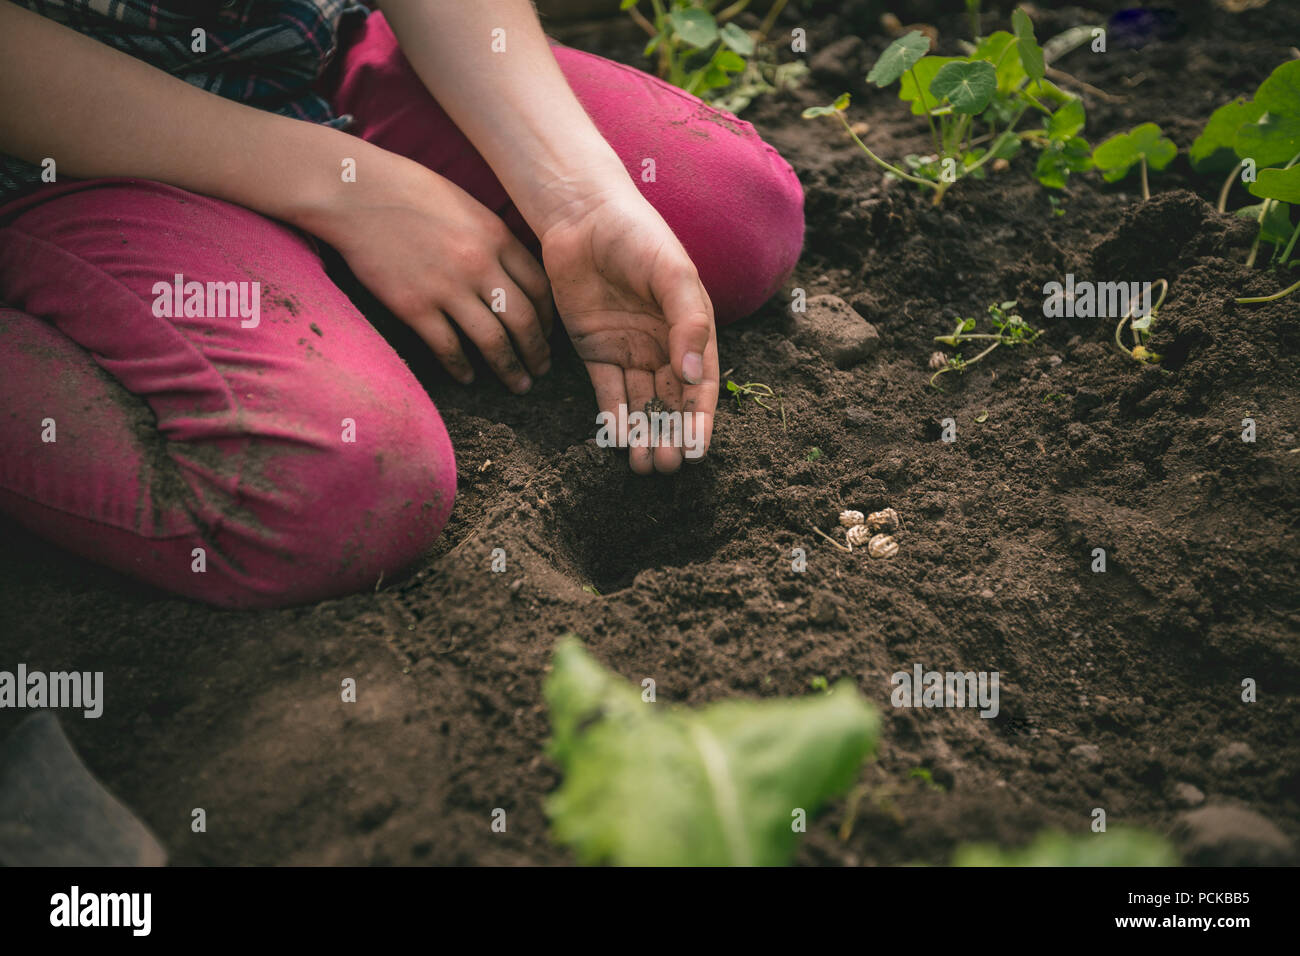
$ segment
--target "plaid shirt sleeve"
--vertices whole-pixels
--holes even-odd
[[[335,55],[340,27],[345,18],[363,18],[369,11],[355,0],[0,0],[13,2],[107,44],[210,92],[259,108],[305,120],[345,127],[351,117],[335,117],[328,103],[314,91],[314,84]],[[41,182],[39,167],[0,153],[0,205],[30,190]]]

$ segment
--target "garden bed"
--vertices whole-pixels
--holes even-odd
[[[1141,201],[1135,178],[1107,186],[1094,172],[1072,176],[1056,211],[1025,153],[983,182],[958,182],[938,206],[904,182],[888,184],[836,125],[800,119],[801,110],[852,90],[851,120],[869,123],[865,142],[893,157],[926,149],[926,128],[862,78],[886,43],[866,3],[807,21],[810,54],[858,33],[800,89],[757,99],[745,114],[794,166],[807,190],[808,243],[789,288],[842,297],[881,333],[874,356],[844,371],[799,342],[788,290],[720,337],[721,362],[736,381],[769,383],[781,396],[787,417],[723,397],[711,455],[672,479],[634,477],[621,454],[591,444],[595,410],[585,373],[568,350],[528,397],[449,384],[415,351],[410,356],[442,412],[458,454],[459,499],[438,550],[413,572],[370,593],[284,611],[234,615],[159,596],[8,529],[0,569],[0,632],[7,658],[111,673],[104,717],[66,724],[85,760],[158,834],[176,863],[565,863],[573,858],[548,839],[543,801],[561,777],[544,753],[549,728],[540,688],[557,638],[574,631],[600,660],[634,682],[653,677],[662,703],[808,694],[814,678],[850,678],[883,714],[880,752],[862,771],[853,813],[842,799],[811,822],[796,861],[807,864],[945,863],[964,841],[1021,845],[1046,826],[1085,833],[1098,806],[1110,820],[1172,834],[1185,859],[1217,863],[1292,860],[1300,826],[1300,480],[1300,297],[1247,307],[1232,298],[1275,291],[1276,278],[1245,267],[1251,224],[1214,210],[1220,180],[1193,173],[1184,152],[1216,106],[1257,86],[1300,38],[1300,7],[1277,0],[1263,9],[1231,14],[1208,2],[1180,5],[1179,29],[1142,49],[1073,52],[1060,65],[1120,100],[1085,96],[1091,141],[1154,118],[1183,151]],[[1110,347],[1114,321],[1041,317],[1044,284],[1065,278],[1170,281],[1153,344],[1164,367],[1138,365]],[[1044,333],[1031,349],[1006,349],[930,388],[932,337],[1008,298]],[[1001,673],[1000,713],[891,708],[889,675],[913,667]],[[842,508],[900,512],[899,554],[880,561],[834,549],[809,529],[832,530]],[[1039,37],[1107,17],[1105,5],[1035,13]],[[1187,811],[1233,805],[1255,813],[1241,838],[1225,841],[1228,816]],[[936,20],[943,45],[968,31],[955,13]],[[358,678],[358,704],[339,706],[339,681]],[[634,47],[615,39],[604,51],[636,63]],[[207,833],[191,833],[191,808],[207,809]],[[1242,703],[1242,679],[1258,681],[1258,703]],[[507,551],[506,573],[490,571],[495,547]],[[807,551],[807,571],[791,570],[794,548]],[[494,808],[507,810],[506,832],[491,829]],[[958,441],[941,440],[943,419],[954,419]],[[1094,548],[1106,549],[1107,571],[1093,572]],[[22,714],[0,711],[0,738]],[[1256,441],[1241,441],[1244,418],[1256,421]]]

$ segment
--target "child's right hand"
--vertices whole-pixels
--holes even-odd
[[[503,382],[518,394],[530,389],[533,377],[547,373],[551,363],[548,339],[554,321],[549,282],[543,268],[497,216],[451,182],[419,164],[380,150],[363,150],[357,158],[357,181],[332,188],[321,209],[300,224],[337,248],[360,281],[389,308],[419,334],[453,377],[468,385],[474,374],[453,326],[459,327]]]

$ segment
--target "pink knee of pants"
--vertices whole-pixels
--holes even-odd
[[[719,325],[750,315],[788,279],[800,254],[804,235],[803,192],[795,172],[749,124],[643,72],[591,54],[556,45],[552,50],[572,89],[645,196],[655,206],[691,256],[710,295]],[[499,214],[527,243],[536,243],[492,171],[425,89],[404,57],[382,13],[370,16],[345,52],[333,101],[336,111],[355,115],[354,133],[371,142],[414,159],[452,180]]]
[[[13,307],[0,314],[0,507],[17,521],[82,555],[177,593],[229,607],[270,606],[317,599],[374,586],[381,573],[398,571],[425,551],[447,522],[456,489],[452,446],[434,405],[398,356],[327,276],[316,253],[303,237],[246,209],[155,183],[100,181],[37,204],[0,227],[0,289]],[[155,284],[179,273],[188,281],[259,283],[257,322],[239,317],[157,316]]]

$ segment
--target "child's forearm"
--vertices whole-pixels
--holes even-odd
[[[540,235],[574,197],[589,196],[594,187],[632,185],[619,159],[602,137],[570,89],[553,56],[530,0],[383,0],[383,10],[408,60],[436,99],[486,159],[532,228]]]
[[[265,112],[209,93],[66,27],[0,0],[0,37],[4,37],[0,69],[0,150],[36,164],[53,158],[57,175],[82,178],[123,176],[155,180],[238,203],[298,225],[317,220],[342,189],[342,160],[391,155],[334,129]]]

